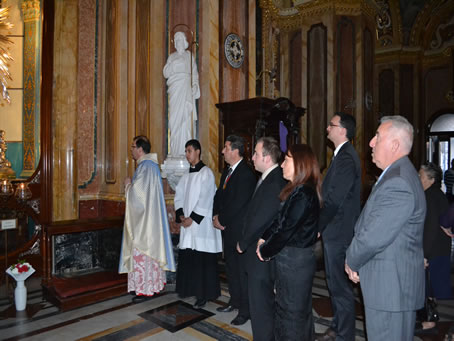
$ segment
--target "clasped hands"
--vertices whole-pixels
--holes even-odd
[[[180,216],[181,225],[186,228],[192,225],[193,221],[192,218],[188,217]]]

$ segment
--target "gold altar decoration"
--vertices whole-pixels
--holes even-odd
[[[0,130],[0,179],[9,178],[15,178],[16,176],[15,172],[12,170],[10,160],[9,162],[6,158],[6,153],[7,147],[5,139],[5,132],[4,130]]]
[[[8,45],[13,43],[7,35],[7,31],[14,26],[9,22],[7,20],[9,16],[9,7],[5,7],[0,9],[0,79],[2,95],[3,99],[10,103],[10,98],[9,93],[7,88],[8,84],[8,80],[13,80],[9,71],[9,62],[13,60],[10,53],[8,49]]]

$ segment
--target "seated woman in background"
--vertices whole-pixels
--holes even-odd
[[[439,219],[442,214],[446,212],[449,206],[447,198],[441,190],[442,171],[440,167],[433,163],[427,163],[422,165],[419,171],[420,177],[425,193],[427,209],[424,227],[423,245],[424,253],[424,259],[428,274],[428,281],[426,284],[426,296],[431,298],[446,299],[451,298],[452,294],[450,282],[450,264],[451,238],[446,235],[440,227]],[[416,326],[416,333],[435,331],[435,322],[427,319],[427,311],[423,308],[418,314],[418,318],[422,323]]]
[[[276,274],[276,301],[275,334],[276,340],[313,340],[312,293],[312,285],[316,267],[316,261],[313,248],[317,238],[317,229],[321,200],[320,188],[321,180],[318,162],[310,147],[306,145],[291,145],[282,165],[284,178],[290,181],[280,193],[281,207],[277,216],[258,242],[257,249],[257,254],[260,260],[269,260],[275,256]]]

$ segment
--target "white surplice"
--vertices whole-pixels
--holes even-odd
[[[187,171],[180,180],[177,186],[174,201],[176,210],[183,207],[185,217],[189,217],[192,212],[204,217],[200,223],[193,221],[192,226],[185,228],[181,226],[179,249],[190,249],[204,252],[213,253],[222,252],[222,242],[221,231],[213,227],[212,218],[213,200],[216,190],[215,179],[213,173],[209,167],[204,166],[197,172],[191,172]]]

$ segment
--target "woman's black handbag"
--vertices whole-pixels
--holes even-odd
[[[426,313],[426,320],[424,321],[433,322],[437,322],[439,319],[439,315],[437,310],[437,306],[436,299],[432,297],[430,297],[432,293],[432,291],[430,279],[430,274],[428,269],[425,270],[426,278],[426,284],[428,288],[429,297],[426,297],[424,309]]]
[[[439,321],[439,315],[437,309],[437,304],[435,298],[427,297],[425,302],[425,306],[424,308],[426,312],[426,321],[431,322],[435,322]]]

